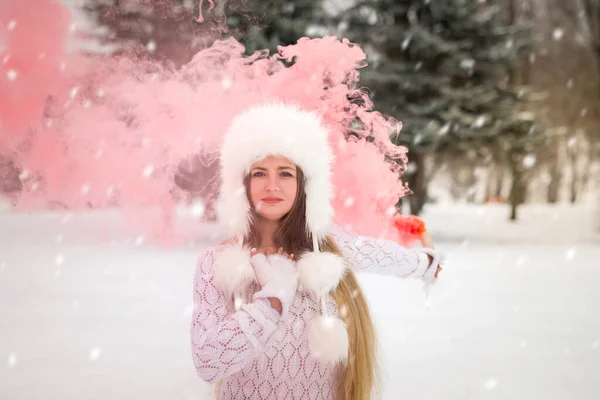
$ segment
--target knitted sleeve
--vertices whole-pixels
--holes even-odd
[[[194,281],[194,307],[191,334],[192,355],[198,376],[210,383],[216,382],[241,370],[252,360],[261,354],[268,338],[275,330],[280,317],[265,298],[242,306],[239,311],[233,311],[231,301],[225,298],[224,293],[215,286],[212,272],[217,251],[211,248],[199,259]]]
[[[402,278],[418,278],[428,282],[433,282],[436,269],[439,264],[441,255],[439,251],[432,249],[408,249],[393,241],[362,236],[345,230],[338,226],[334,226],[331,231],[332,236],[349,262],[353,272],[364,272],[391,275]],[[428,256],[432,256],[432,263]]]

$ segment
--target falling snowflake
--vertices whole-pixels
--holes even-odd
[[[498,380],[494,378],[489,378],[485,383],[484,385],[485,389],[490,391],[495,389],[498,385]]]
[[[206,208],[203,200],[201,199],[197,199],[192,203],[191,210],[193,218],[201,218],[204,216]]]
[[[145,240],[144,236],[138,236],[135,241],[135,245],[136,245],[140,246],[139,245],[143,244],[144,240]]]
[[[146,46],[146,48],[150,53],[154,53],[157,47],[156,43],[153,41],[149,41]]]
[[[55,271],[54,277],[56,278],[60,277],[61,273],[61,270],[59,269]]]
[[[451,123],[446,123],[439,131],[439,135],[444,135],[448,134],[449,131],[451,126]]]
[[[475,64],[475,60],[471,59],[462,59],[460,62],[460,64],[461,68],[470,70],[474,68]]]
[[[405,38],[403,42],[402,43],[401,48],[403,51],[407,49],[410,43],[412,38],[410,36],[406,38]]]
[[[16,80],[17,76],[17,72],[13,70],[8,70],[7,72],[7,76],[8,80],[12,81]]]
[[[17,354],[15,353],[11,353],[8,358],[7,363],[9,367],[9,368],[13,368],[16,366],[18,359]]]
[[[564,258],[566,262],[569,262],[573,260],[576,254],[576,249],[574,248],[569,248],[565,253],[565,254]]]
[[[552,35],[554,40],[558,41],[562,39],[564,35],[564,31],[562,28],[558,28],[554,30]]]
[[[231,79],[227,78],[223,78],[221,82],[221,85],[226,89],[230,88],[232,86],[232,82]]]
[[[73,88],[72,88],[70,92],[70,96],[71,98],[75,98],[77,95],[79,91],[79,87],[75,87]]]
[[[64,254],[57,254],[55,258],[55,264],[56,266],[60,266],[64,264],[65,258]]]
[[[528,256],[526,255],[521,255],[523,256],[519,256],[515,262],[515,266],[518,267],[522,266],[523,265],[527,262],[528,258]]]
[[[14,30],[17,24],[15,20],[10,20],[7,26],[8,31],[10,31]]]
[[[90,187],[90,186],[91,185],[87,184],[82,185],[82,186],[80,191],[81,195],[85,195],[89,193]]]
[[[150,165],[146,167],[143,172],[143,176],[147,178],[151,177],[151,176],[153,173],[154,169],[152,165]]]
[[[483,127],[486,121],[486,120],[485,116],[480,116],[473,122],[472,127],[475,128],[479,128]]]
[[[187,318],[191,316],[193,312],[193,309],[194,307],[192,303],[185,308],[183,313],[183,317]]]
[[[592,345],[592,348],[595,350],[599,348],[600,346],[600,339],[595,341],[594,341]]]
[[[99,357],[101,354],[101,349],[99,348],[93,348],[90,353],[89,357],[91,361],[96,361]]]
[[[572,89],[574,85],[574,81],[573,79],[569,79],[567,83],[567,88],[571,89],[571,87]]]
[[[354,203],[355,200],[354,197],[350,196],[346,198],[344,202],[344,207],[349,208],[347,207],[351,207]]]
[[[55,239],[55,243],[59,244],[63,242],[64,238],[64,235],[62,234],[58,234]]]
[[[19,179],[22,181],[26,180],[29,176],[29,171],[27,170],[23,170],[19,175]]]
[[[536,156],[532,154],[527,154],[523,159],[523,166],[528,169],[533,167],[536,163]]]

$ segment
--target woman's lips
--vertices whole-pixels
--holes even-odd
[[[262,202],[268,204],[276,204],[282,201],[282,199],[276,198],[266,198],[262,199]]]

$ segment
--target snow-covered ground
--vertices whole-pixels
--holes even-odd
[[[507,207],[440,206],[428,208],[425,217],[439,245],[451,259],[434,291],[426,300],[418,282],[364,275],[360,277],[376,317],[381,345],[384,399],[437,400],[494,399],[600,399],[600,239],[591,229],[597,221],[592,210],[559,206],[555,208],[530,206],[522,209],[522,221],[516,224],[506,223]],[[193,234],[196,240],[170,247],[155,246],[138,224],[120,219],[118,212],[104,211],[79,215],[44,213],[31,215],[0,211],[0,360],[0,398],[14,400],[162,399],[209,399],[211,391],[195,374],[189,350],[189,325],[191,316],[192,280],[196,258],[211,240],[212,227],[198,227],[189,216],[181,215],[177,229]]]

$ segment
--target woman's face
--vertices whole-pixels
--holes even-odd
[[[266,219],[274,221],[278,221],[284,217],[293,207],[296,197],[298,188],[297,183],[297,169],[296,165],[285,158],[281,157],[270,156],[253,165],[250,171],[250,195],[251,201],[258,215]]]

